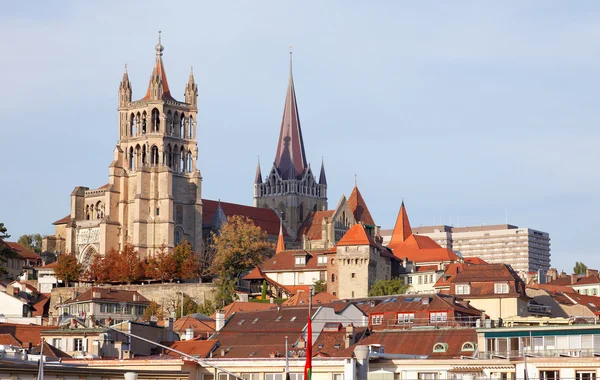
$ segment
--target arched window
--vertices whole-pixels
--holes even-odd
[[[134,151],[133,147],[130,147],[129,154],[129,170],[134,170]]]
[[[302,221],[304,220],[304,205],[305,204],[301,203],[298,208],[299,220]]]
[[[130,116],[130,125],[129,136],[135,136],[136,132],[136,117],[134,113],[133,112]]]
[[[181,243],[183,236],[182,232],[180,228],[177,228],[175,231],[174,241],[175,245],[177,245]]]
[[[96,205],[96,209],[97,211],[96,215],[96,219],[100,219],[104,217],[104,205],[100,202],[102,201],[98,201]]]
[[[181,116],[179,127],[179,137],[184,138],[185,138],[185,117],[183,113]]]
[[[140,167],[141,165],[140,161],[141,159],[141,149],[140,145],[136,145],[135,152],[135,167],[136,169]]]
[[[188,138],[191,139],[193,138],[194,122],[193,118],[191,115],[188,120]]]
[[[179,123],[179,115],[176,111],[172,120],[170,134],[171,136],[175,136]]]
[[[183,146],[181,148],[179,157],[180,159],[179,171],[181,172],[185,172],[186,171],[185,164],[186,166],[185,152]]]
[[[190,151],[188,151],[188,156],[187,171],[189,172],[193,172],[194,168],[193,167],[193,159],[192,152]]]
[[[179,169],[179,149],[177,145],[176,144],[173,148],[172,159],[172,168],[174,171],[178,171]]]
[[[332,273],[331,276],[331,282],[334,283],[335,281],[335,274]]]
[[[461,352],[462,351],[474,351],[475,347],[474,343],[470,342],[465,342],[462,346]]]
[[[446,343],[436,343],[433,348],[433,352],[446,352],[447,348],[448,348],[448,344]]]
[[[154,166],[159,164],[159,156],[158,147],[155,145],[153,145],[151,149],[151,164]]]
[[[172,156],[172,149],[170,143],[167,147],[167,166],[170,168],[172,168],[173,157]]]
[[[146,145],[143,145],[142,152],[142,166],[145,166],[147,163],[147,157],[146,159],[147,154],[146,149]]]
[[[145,134],[147,131],[147,115],[145,111],[144,111],[142,115],[142,122],[141,120],[142,125],[141,130],[142,128],[142,134]]]
[[[172,130],[173,117],[170,110],[169,110],[166,115],[166,128],[165,133],[168,135],[170,135]]]
[[[158,110],[159,109],[154,108],[152,111],[152,131],[155,132],[159,132],[160,130],[160,114]]]
[[[86,219],[86,220],[90,220],[90,212],[89,205],[86,205],[85,209]]]

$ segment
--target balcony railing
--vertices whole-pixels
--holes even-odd
[[[524,354],[528,357],[600,357],[600,348],[595,349],[591,348],[581,349],[583,348],[563,349],[547,349],[545,350],[541,349],[539,350],[527,348],[523,350],[493,351],[482,352],[481,350],[478,354],[478,359],[501,359],[522,358]]]

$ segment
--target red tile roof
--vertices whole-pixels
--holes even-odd
[[[397,354],[426,356],[430,358],[447,359],[473,355],[474,351],[462,351],[463,344],[467,342],[473,343],[476,347],[477,341],[477,336],[476,329],[472,328],[456,328],[454,329],[418,330],[396,331],[377,331],[357,343],[360,345],[380,345],[384,347],[384,352],[388,354]],[[443,352],[434,352],[433,348],[438,343],[447,344],[447,349]],[[352,355],[355,345],[339,353],[339,357],[344,357]]]
[[[339,353],[345,350],[346,337],[348,336],[346,328],[342,326],[338,331],[322,331],[313,345],[313,356],[337,357]],[[351,335],[350,338],[356,342],[360,341],[365,335],[367,328],[365,327],[354,327],[354,331]]]
[[[282,228],[283,228],[281,221],[280,223],[280,227],[279,234],[276,247],[275,253],[277,254],[282,251],[285,250],[285,245]]]
[[[323,219],[332,217],[336,210],[327,210],[325,211],[314,211],[308,214],[308,215],[301,227],[300,227],[298,236],[298,240],[301,240],[304,235],[310,240],[322,240],[322,227]]]
[[[591,275],[580,278],[574,285],[578,286],[579,285],[584,285],[599,284],[600,282],[600,275],[596,274],[591,274]]]
[[[15,338],[12,334],[8,334],[4,333],[6,334],[0,334],[0,345],[8,346],[11,345],[14,347],[22,347],[22,343]]]
[[[368,245],[378,247],[371,236],[365,231],[365,227],[360,224],[354,224],[339,241],[336,246],[349,246]]]
[[[162,61],[162,51],[159,56],[157,53],[157,55],[154,67],[147,92],[143,99],[150,99],[151,95],[151,89],[152,81],[158,76],[162,82],[163,90],[163,99],[170,100],[175,100],[171,95],[167,79],[165,70],[164,65]]]
[[[290,306],[307,305],[309,301],[309,291],[305,292],[298,292],[293,296],[286,300],[281,306]],[[325,292],[315,294],[312,298],[312,305],[319,304],[327,304],[334,300],[337,300],[337,297]]]
[[[35,310],[32,312],[32,316],[36,317],[37,316],[44,316],[48,314],[48,310],[50,298],[50,294],[46,294],[40,293],[36,301],[33,306]]]
[[[452,284],[470,284],[470,294],[464,298],[487,297],[500,298],[525,296],[525,285],[523,281],[513,269],[508,264],[486,264],[482,265],[474,265],[468,266],[454,276],[448,281]],[[496,282],[508,283],[509,292],[505,294],[496,294],[494,288]],[[450,294],[453,294],[454,290],[451,285]]]
[[[19,244],[14,242],[5,242],[12,250],[16,251],[19,256],[24,259],[39,260],[41,260],[41,257],[37,254],[31,251]]]
[[[219,205],[227,217],[235,215],[244,216],[252,220],[254,223],[265,231],[270,235],[275,236],[279,235],[280,224],[280,220],[276,213],[271,209],[261,208],[213,200],[203,199],[203,224],[207,226],[211,224],[213,216]],[[283,229],[284,236],[288,236],[284,226]]]
[[[287,292],[293,295],[302,292],[306,293],[310,291],[310,285],[286,285],[288,286],[283,286]]]
[[[72,356],[55,347],[44,341],[43,344],[43,355],[48,356],[46,357],[63,358],[72,358]],[[42,346],[42,344],[40,344],[35,346],[33,352],[37,354],[39,354],[41,350]]]
[[[327,267],[326,265],[318,265],[318,256],[327,254],[327,250],[321,249],[314,249],[310,250],[286,250],[282,251],[276,255],[262,263],[260,266],[262,272],[289,271],[303,271],[319,269],[326,271]],[[294,259],[298,256],[306,256],[307,260],[305,266],[297,266]]]
[[[54,225],[66,224],[67,223],[70,221],[71,216],[69,213],[68,215],[52,223]]]
[[[123,290],[106,287],[92,287],[73,299],[68,300],[64,303],[66,304],[91,301],[91,300],[98,301],[113,301],[133,303],[144,304],[149,304],[150,302],[147,298],[143,296],[136,291]],[[100,293],[100,298],[93,298],[93,293]],[[134,297],[137,293],[138,300],[134,302]]]
[[[54,268],[59,264],[57,263],[59,262],[55,261],[51,263],[40,267],[37,268],[39,269],[50,269]]]
[[[218,346],[218,342],[213,340],[189,340],[187,341],[177,341],[170,344],[169,347],[184,353],[192,356],[201,358],[205,358],[209,357],[211,352]],[[167,355],[169,356],[178,357],[182,355],[172,351],[167,350]]]
[[[348,205],[350,209],[353,213],[354,217],[357,222],[361,222],[366,225],[375,226],[375,223],[361,194],[356,185],[348,199]]]
[[[205,338],[215,332],[215,323],[214,319],[204,320],[200,320],[189,315],[175,321],[173,325],[173,331],[181,335],[185,333],[188,328],[192,328],[194,332],[194,337],[203,336],[201,337]]]
[[[60,328],[59,326],[50,326],[28,325],[0,323],[0,334],[10,334],[20,341],[25,346],[30,342],[34,345],[39,345],[41,342],[41,331],[56,330]]]
[[[547,283],[547,285],[560,286],[568,286],[573,285],[573,282],[571,276],[562,276],[564,277],[559,277],[554,280]],[[581,278],[582,277],[578,277],[574,280],[576,284]]]
[[[227,320],[233,313],[248,312],[258,311],[272,309],[277,307],[277,305],[268,303],[252,302],[245,302],[235,301],[224,307],[222,309],[225,313],[225,319]],[[216,318],[216,313],[214,313],[210,316],[214,319]]]
[[[394,249],[396,245],[402,243],[408,239],[408,237],[412,235],[412,231],[405,207],[403,201],[401,206],[394,229],[392,235],[390,242],[388,245],[390,248]]]
[[[465,263],[476,265],[487,264],[489,263],[478,257],[465,257],[464,260]]]

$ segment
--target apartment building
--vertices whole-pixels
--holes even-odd
[[[464,258],[473,257],[478,257],[489,263],[501,263],[510,264],[517,273],[533,272],[540,270],[547,271],[550,267],[550,237],[548,233],[528,228],[521,228],[508,224],[497,225],[462,227],[455,227],[444,225],[417,227],[412,229],[413,234],[427,236],[443,247],[458,253]],[[381,230],[384,244],[388,243],[392,236],[392,230]]]

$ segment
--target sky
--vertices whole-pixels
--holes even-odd
[[[575,260],[600,269],[600,256],[593,237],[599,232],[600,144],[598,93],[600,86],[600,2],[582,2],[524,1],[481,2],[319,1],[187,1],[57,1],[35,3],[5,2],[0,5],[0,34],[2,38],[0,99],[0,218],[15,241],[23,233],[53,234],[52,222],[69,214],[69,195],[75,186],[98,187],[108,182],[108,169],[118,137],[117,89],[126,63],[135,99],[144,96],[153,66],[158,30],[162,30],[163,58],[172,94],[180,100],[192,65],[198,88],[198,167],[203,177],[203,197],[252,205],[254,171],[260,155],[264,176],[274,158],[288,78],[289,46],[293,48],[295,85],[307,157],[317,171],[323,158],[328,176],[329,207],[334,207],[342,195],[349,196],[356,181],[377,224],[384,229],[392,228],[403,198],[413,226],[437,224],[480,225],[508,223],[548,232],[552,240],[552,266],[571,272]]]

